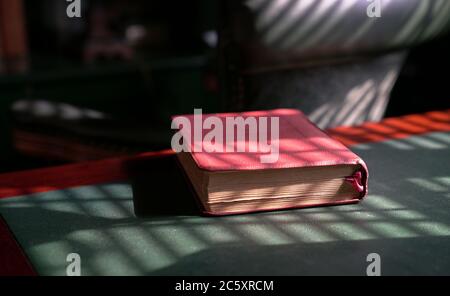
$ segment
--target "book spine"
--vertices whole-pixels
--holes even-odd
[[[362,180],[362,172],[360,171],[358,171],[353,175],[345,178],[345,181],[352,185],[356,192],[361,193],[365,192],[364,187]]]

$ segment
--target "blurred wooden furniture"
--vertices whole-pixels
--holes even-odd
[[[28,67],[28,49],[27,42],[24,6],[23,0],[0,0],[0,72],[15,73],[22,73],[27,71]]]

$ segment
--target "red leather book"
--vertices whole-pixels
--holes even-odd
[[[196,193],[206,213],[217,215],[327,205],[354,203],[362,199],[367,193],[368,170],[363,160],[342,144],[333,139],[317,127],[300,111],[291,109],[276,109],[276,110],[235,113],[211,114],[183,115],[174,117],[172,128],[178,128],[177,133],[174,137],[175,144],[183,143],[183,151],[177,154],[178,158]]]

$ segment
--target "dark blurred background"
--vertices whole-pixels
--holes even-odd
[[[15,57],[9,57],[9,67],[5,61],[0,72],[1,151],[0,170],[7,171],[64,162],[72,159],[70,155],[58,157],[50,150],[57,150],[56,144],[49,140],[45,145],[54,147],[34,147],[44,135],[51,135],[55,141],[72,146],[75,142],[91,144],[98,149],[112,151],[94,153],[90,156],[80,156],[80,160],[124,153],[150,149],[160,149],[166,144],[167,136],[159,127],[170,130],[170,115],[182,113],[191,113],[194,106],[202,107],[207,112],[217,111],[217,83],[211,60],[217,41],[216,27],[217,11],[214,1],[198,0],[174,2],[170,1],[118,1],[82,0],[82,18],[68,18],[66,14],[67,3],[61,0],[23,1],[2,1],[2,16],[9,14],[8,19],[0,22],[11,30],[10,39],[23,39],[23,41],[10,40],[9,43],[26,43],[15,47]],[[68,130],[57,116],[49,116],[45,122],[38,118],[39,114],[58,112],[65,108],[72,113],[81,111],[70,107],[99,111],[106,117],[118,120],[92,122],[80,127],[83,132]],[[109,130],[115,130],[123,122],[129,125],[124,134],[144,126],[148,129],[148,140],[132,139],[122,140],[120,134],[115,137],[101,137]],[[85,129],[95,130],[92,135],[84,135]],[[137,133],[136,138],[142,137],[142,133]],[[49,150],[47,157],[42,150]],[[30,138],[32,132],[37,138]]]
[[[340,56],[331,52],[331,58],[306,55],[288,67],[278,67],[273,63],[263,71],[253,65],[249,66],[241,49],[249,49],[235,40],[235,36],[253,42],[258,32],[246,28],[253,15],[258,18],[259,11],[241,7],[244,1],[192,0],[188,1],[144,0],[123,1],[81,0],[81,18],[70,18],[65,14],[69,2],[58,0],[0,0],[0,172],[12,171],[167,148],[170,144],[170,115],[192,113],[194,108],[202,108],[204,113],[257,108],[290,107],[306,109],[306,113],[314,115],[323,106],[322,95],[315,94],[310,88],[340,99],[341,90],[338,86],[324,90],[322,78],[334,85],[339,85],[344,72],[347,77],[384,77],[383,71],[377,71],[378,67],[395,64],[396,74],[388,100],[378,118],[359,116],[360,121],[342,121],[348,125],[359,124],[363,120],[378,120],[388,117],[450,108],[450,95],[448,84],[450,39],[444,25],[449,24],[447,17],[438,38],[431,38],[392,47],[377,47],[372,51],[364,49]],[[441,10],[450,11],[448,5],[430,0],[430,13],[423,18],[430,22],[437,9],[433,5],[444,5]],[[399,60],[384,62],[380,57],[400,51]],[[325,122],[318,116],[316,121],[324,128],[340,125],[338,121]],[[240,9],[252,15],[237,25],[232,22],[241,16]],[[274,81],[278,92],[261,90]],[[263,12],[277,1],[273,0],[262,4]],[[261,52],[258,46],[252,45],[250,55]],[[292,100],[309,101],[305,108]],[[260,100],[260,96],[273,96],[270,102]],[[252,31],[247,38],[242,32]],[[320,77],[310,83],[310,77]],[[312,88],[307,84],[319,83]]]

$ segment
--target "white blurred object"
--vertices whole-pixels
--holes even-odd
[[[57,118],[66,120],[70,121],[86,119],[104,119],[109,117],[105,113],[95,110],[91,109],[83,108],[64,103],[53,102],[42,100],[20,100],[15,102],[12,106],[12,110],[17,113],[26,114],[41,118]]]
[[[209,47],[214,48],[217,46],[218,40],[218,35],[216,31],[212,30],[211,31],[207,31],[203,33],[203,40]]]
[[[132,45],[135,45],[147,35],[147,31],[145,27],[142,25],[131,25],[126,28],[125,36],[128,43]]]

